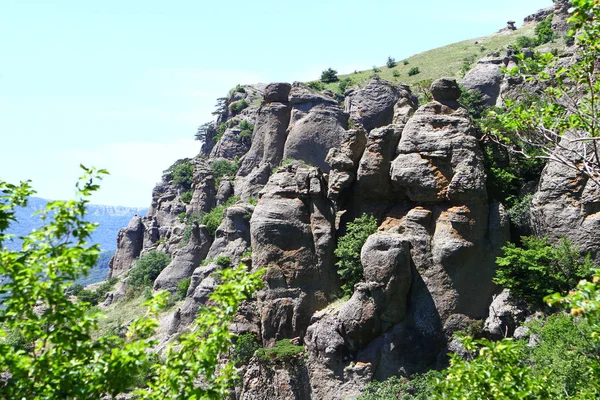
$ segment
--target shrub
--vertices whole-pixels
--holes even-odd
[[[346,92],[347,88],[352,84],[352,82],[351,78],[347,77],[346,77],[339,82],[339,90],[342,95]]]
[[[222,177],[226,175],[233,177],[237,172],[239,168],[239,164],[234,161],[234,162],[222,159],[220,159],[210,163],[210,167],[213,173],[213,177],[215,181],[216,186],[218,187]]]
[[[331,83],[336,82],[338,81],[337,72],[338,71],[331,69],[333,68],[327,68],[329,69],[323,71],[321,75],[320,81],[324,83]]]
[[[215,259],[215,263],[221,267],[223,268],[227,268],[231,267],[232,263],[230,257],[224,256],[219,256]]]
[[[392,73],[393,77],[400,77],[401,74],[400,73],[398,70],[393,70]]]
[[[79,284],[74,284],[69,287],[68,292],[71,295],[77,296],[84,288],[83,285]]]
[[[227,123],[223,122],[217,127],[217,133],[213,138],[213,139],[215,143],[221,140],[221,139],[223,135],[227,129]]]
[[[234,351],[233,358],[234,363],[238,367],[248,364],[255,353],[260,347],[260,345],[256,337],[253,333],[245,333],[238,336],[233,347]]]
[[[461,97],[459,98],[459,102],[462,106],[468,110],[469,116],[473,119],[480,119],[483,113],[487,107],[483,100],[482,94],[477,90],[467,90],[462,85],[460,86],[461,92]]]
[[[187,217],[186,222],[186,227],[182,240],[182,244],[184,245],[188,243],[191,237],[191,234],[194,221],[195,222],[200,224],[205,214],[206,213],[199,212],[201,213],[193,213],[189,216]]]
[[[234,116],[249,106],[246,100],[247,99],[242,99],[236,102],[235,102],[230,105],[230,110]]]
[[[382,382],[377,381],[373,381],[366,385],[361,395],[357,400],[397,400],[402,387],[405,382],[399,378],[394,376]]]
[[[136,262],[135,266],[130,270],[128,283],[129,282],[133,288],[139,288],[145,286],[151,286],[162,270],[169,264],[170,258],[168,254],[156,251],[157,250],[151,250]]]
[[[293,344],[290,339],[283,339],[276,342],[272,348],[259,348],[256,352],[257,357],[264,361],[276,361],[285,362],[298,357],[304,353],[304,347]]]
[[[409,61],[405,59],[404,61],[403,59],[403,65],[408,65],[409,63]]]
[[[541,45],[547,43],[551,41],[555,38],[555,33],[552,28],[552,23],[553,15],[551,14],[545,19],[537,24],[535,28],[534,32],[536,36],[536,45]]]
[[[382,71],[376,66],[374,66],[373,65],[372,70],[374,73],[378,73]]]
[[[191,277],[188,277],[181,280],[177,283],[177,287],[174,296],[175,300],[180,301],[178,300],[182,300],[185,298],[191,282]]]
[[[518,37],[515,43],[515,46],[517,50],[519,50],[523,48],[532,48],[536,46],[536,41],[534,38],[525,36],[522,36]]]
[[[522,249],[511,243],[502,248],[505,256],[497,258],[498,269],[494,278],[494,282],[511,290],[512,293],[533,305],[540,304],[545,296],[558,292],[563,293],[576,286],[578,281],[590,275],[593,265],[590,256],[582,257],[577,250],[567,239],[563,238],[559,244],[554,246],[549,243],[547,238],[538,239],[533,237],[522,237]]]
[[[247,202],[252,205],[255,206],[258,204],[258,200],[254,197],[249,197],[251,198],[248,198]]]
[[[346,234],[339,238],[335,254],[338,259],[337,265],[338,269],[338,273],[341,277],[343,282],[342,288],[344,295],[352,295],[355,284],[359,282],[363,279],[363,272],[362,265],[360,261],[360,253],[363,246],[369,236],[377,231],[377,221],[374,216],[363,214],[361,217],[357,218],[352,222],[348,223]]]
[[[180,197],[180,200],[184,203],[188,204],[191,202],[193,195],[193,190],[189,190],[184,192],[183,192]]]
[[[165,171],[165,175],[171,179],[173,184],[177,186],[187,190],[191,188],[193,181],[193,175],[194,167],[191,162],[189,158],[179,159]]]
[[[420,72],[420,71],[419,67],[411,67],[413,68],[409,69],[408,74],[409,76],[413,76],[419,74]]]
[[[443,379],[445,375],[441,372],[435,370],[431,370],[426,373],[413,375],[409,380],[405,378],[392,377],[382,382],[374,381],[368,384],[361,395],[357,400],[430,400],[433,396],[433,391],[438,380]]]
[[[524,345],[509,339],[493,342],[485,339],[474,341],[470,338],[463,338],[463,345],[467,351],[473,352],[478,351],[479,356],[471,360],[465,360],[457,354],[452,354],[450,366],[447,370],[446,378],[439,381],[433,391],[434,395],[429,398],[435,399],[520,399],[543,400],[553,398],[557,394],[554,390],[550,377],[550,371],[546,369],[535,371],[528,365],[523,363]]]
[[[93,291],[86,289],[82,289],[77,296],[80,301],[89,303],[93,306],[98,304],[99,300],[100,300],[98,294],[94,291]]]
[[[254,125],[249,122],[245,120],[241,122],[240,121],[239,127],[241,130],[237,138],[242,143],[250,145],[254,128]]]
[[[391,69],[392,68],[394,68],[397,64],[395,60],[395,59],[390,56],[389,56],[386,63],[386,66]]]
[[[323,84],[319,81],[311,81],[307,83],[309,87],[317,91],[321,91],[325,88]]]

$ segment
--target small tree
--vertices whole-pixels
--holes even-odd
[[[336,264],[338,268],[338,273],[344,282],[342,288],[345,295],[352,295],[355,284],[359,282],[363,279],[363,270],[360,258],[361,249],[369,236],[376,232],[377,228],[377,221],[375,216],[364,214],[352,222],[348,223],[345,235],[339,238],[335,254],[339,258]]]
[[[389,56],[386,63],[386,66],[391,69],[392,68],[394,68],[397,64],[394,58],[390,56]]]
[[[329,69],[323,71],[320,78],[321,82],[327,83],[331,83],[336,82],[338,81],[337,72],[338,71],[331,69],[333,68],[327,68]]]
[[[413,67],[409,69],[408,74],[409,76],[413,76],[419,74],[420,72],[420,71],[419,67]]]

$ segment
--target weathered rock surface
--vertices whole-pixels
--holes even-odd
[[[347,115],[341,110],[334,98],[314,92],[303,84],[294,82],[290,94],[290,103],[292,107],[291,115],[287,138],[284,148],[283,159],[290,158],[303,161],[311,165],[319,167],[325,172],[329,172],[329,167],[325,161],[326,156],[331,148],[340,148],[348,123]]]
[[[503,289],[494,299],[490,305],[488,316],[484,323],[484,329],[495,338],[499,339],[505,337],[512,337],[518,325],[524,321],[528,314],[527,306],[523,302],[513,298],[508,289]]]
[[[265,289],[258,294],[258,307],[261,318],[263,343],[270,343],[274,340],[286,337],[291,338],[303,335],[314,311],[325,306],[328,302],[331,294],[339,287],[333,263],[333,249],[335,245],[334,220],[331,206],[326,197],[327,190],[322,174],[318,169],[301,167],[297,164],[292,164],[282,168],[273,175],[263,190],[261,199],[255,209],[250,222],[251,241],[253,252],[252,262],[254,268],[268,268],[265,277]]]
[[[473,127],[470,122],[467,111],[456,103],[460,91],[456,91],[457,86],[455,80],[451,86],[447,82],[439,83],[434,95],[435,100],[419,108],[413,117],[406,124],[397,148],[398,157],[392,162],[391,179],[395,191],[417,202],[469,201],[475,198],[479,201],[486,201],[486,178],[483,166],[483,157]]]
[[[361,89],[354,89],[347,92],[345,100],[345,110],[357,126],[362,126],[368,132],[375,128],[388,125],[393,122],[395,106],[398,101],[402,98],[411,99],[416,105],[416,99],[413,98],[408,87],[409,86],[396,84],[374,76],[365,87]]]
[[[475,90],[482,94],[482,99],[484,103],[491,106],[496,105],[497,100],[500,93],[500,88],[502,81],[502,76],[501,67],[505,65],[502,64],[502,59],[497,58],[495,59],[487,59],[481,60],[469,71],[467,73],[462,80],[461,83],[466,90]]]
[[[193,181],[193,194],[191,202],[186,208],[186,215],[208,212],[216,205],[215,197],[216,199],[215,184],[212,171],[207,161],[201,158],[197,158],[192,161],[194,166]]]
[[[540,181],[532,202],[531,215],[532,224],[535,234],[541,237],[548,236],[552,242],[558,243],[564,236],[584,253],[590,252],[594,260],[600,260],[600,185],[571,168],[556,161],[549,161],[542,173]],[[569,148],[576,146],[581,146],[582,142],[575,143],[569,142],[566,136],[560,143]],[[569,155],[561,152],[561,156],[567,160],[572,159]]]
[[[154,283],[154,290],[165,290],[174,291],[177,287],[177,283],[181,280],[185,278],[191,277],[194,270],[205,258],[211,245],[212,240],[205,226],[194,223],[192,227],[190,240],[188,244],[173,254],[173,259],[165,269],[159,274]]]
[[[280,363],[274,363],[258,360],[255,358],[248,367],[243,376],[243,386],[240,394],[236,397],[241,400],[307,400],[317,398],[312,396],[308,373],[304,360],[300,359],[296,359]]]
[[[554,12],[552,22],[552,28],[555,33],[559,35],[563,35],[567,34],[570,28],[567,19],[570,17],[569,10],[572,6],[571,1],[569,0],[554,0]]]
[[[139,256],[143,246],[144,234],[144,227],[141,216],[134,216],[131,220],[126,228],[119,230],[117,238],[117,249],[113,257],[110,262],[110,268],[108,278],[112,277],[116,277],[126,272],[134,265],[136,260]]]
[[[254,210],[254,206],[246,203],[238,203],[224,211],[222,222],[216,231],[214,239],[206,257],[209,259],[213,259],[219,256],[229,257],[233,265],[237,265],[241,260],[243,253],[249,250],[250,246],[250,219]]]

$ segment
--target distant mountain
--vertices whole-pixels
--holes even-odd
[[[116,249],[117,243],[117,234],[120,228],[126,227],[133,215],[145,215],[149,209],[117,206],[97,205],[90,204],[86,207],[88,212],[86,220],[100,224],[92,235],[91,243],[100,245],[102,252],[97,264],[89,273],[87,277],[81,278],[78,282],[85,285],[97,282],[105,279],[108,272],[108,264]],[[27,207],[21,207],[16,210],[17,222],[11,225],[8,232],[19,236],[27,235],[33,230],[41,226],[41,221],[37,212],[44,209],[49,200],[30,196]],[[20,249],[21,241],[16,237],[12,242],[6,243],[6,247],[12,250]]]

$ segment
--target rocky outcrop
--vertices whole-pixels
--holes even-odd
[[[489,312],[484,324],[484,330],[490,334],[493,338],[500,339],[506,337],[512,337],[519,325],[525,320],[529,313],[525,303],[512,297],[508,289],[504,289],[499,294],[495,296],[489,308]]]
[[[464,77],[461,82],[462,86],[468,90],[476,90],[482,95],[482,99],[484,103],[491,106],[496,105],[497,100],[500,93],[500,88],[503,75],[501,69],[504,66],[502,58],[484,58],[477,63]]]
[[[203,159],[197,158],[193,160],[194,169],[193,178],[193,194],[191,202],[186,208],[186,214],[188,215],[208,212],[216,205],[215,196],[216,198],[215,183],[212,171],[208,163]]]
[[[110,262],[108,278],[116,277],[126,272],[134,265],[136,260],[139,256],[143,246],[144,234],[144,227],[141,216],[134,216],[131,220],[126,228],[119,230],[117,238],[117,249],[113,257]]]
[[[552,28],[554,32],[558,35],[562,36],[567,34],[570,28],[567,20],[570,16],[569,10],[572,6],[571,1],[569,0],[554,0],[554,9],[552,21]]]
[[[572,168],[556,161],[549,161],[543,170],[537,190],[532,201],[531,218],[533,228],[536,235],[541,237],[548,236],[552,242],[557,243],[564,237],[570,241],[580,249],[583,254],[589,252],[596,261],[600,260],[600,185]],[[569,142],[570,134],[566,132],[560,144],[568,148],[585,145],[581,142]],[[575,161],[569,153],[560,151],[559,156],[567,160]]]
[[[332,97],[314,92],[306,85],[296,82],[292,87],[289,100],[292,108],[287,138],[284,148],[283,159],[289,158],[303,161],[310,165],[321,168],[325,172],[329,172],[329,166],[325,161],[327,154],[331,148],[340,148],[345,132],[348,127],[348,118],[338,105],[337,100]]]
[[[524,18],[523,25],[527,25],[540,22],[544,20],[555,11],[553,7],[549,7],[547,8],[541,9],[534,13]]]
[[[241,400],[307,400],[315,398],[312,394],[307,369],[304,360],[300,359],[277,363],[272,363],[254,358],[246,370],[243,376],[243,386],[240,393],[235,397]]]
[[[226,129],[221,138],[213,148],[211,152],[210,157],[214,159],[219,158],[230,160],[241,157],[249,151],[249,142],[239,137],[242,130],[239,126],[234,126]]]
[[[209,259],[214,259],[221,256],[230,258],[233,265],[237,265],[241,261],[242,255],[250,249],[250,219],[254,210],[254,206],[246,203],[239,203],[228,208],[224,212],[222,222],[216,231],[214,240],[210,248],[206,257]]]
[[[452,83],[434,83],[432,87],[433,101],[421,107],[405,126],[397,148],[397,156],[391,167],[391,180],[395,190],[415,202],[468,201],[475,199],[482,201],[486,201],[486,178],[483,166],[483,158],[473,127],[470,122],[467,111],[456,102],[461,93],[454,80]]]
[[[357,126],[361,126],[368,132],[375,128],[386,126],[393,122],[395,106],[401,98],[408,99],[415,104],[417,103],[416,98],[412,97],[408,86],[395,84],[375,76],[369,82],[364,88],[351,90],[346,93],[345,104],[345,111],[349,114],[351,119]]]
[[[261,199],[255,209],[250,222],[251,242],[253,253],[252,260],[253,268],[268,268],[265,277],[265,289],[258,294],[258,308],[261,318],[263,343],[267,344],[282,338],[291,338],[303,335],[314,311],[325,306],[329,301],[330,297],[339,287],[333,263],[333,249],[335,245],[334,218],[331,206],[326,196],[327,190],[322,174],[317,168],[305,168],[296,163],[281,168],[273,175],[263,190]]]
[[[243,177],[249,175],[253,169],[262,164],[269,163],[272,167],[278,165],[281,161],[283,157],[284,148],[287,137],[287,130],[290,119],[291,109],[288,103],[288,97],[291,89],[291,85],[284,83],[275,83],[267,86],[265,90],[264,104],[258,110],[255,127],[252,140],[252,145],[248,152],[243,158],[238,176]]]
[[[191,276],[196,267],[205,259],[211,244],[212,240],[205,226],[194,223],[191,229],[190,240],[188,244],[173,254],[173,259],[165,269],[159,274],[154,283],[154,290],[163,290],[174,291],[177,287],[177,283],[183,279]]]

